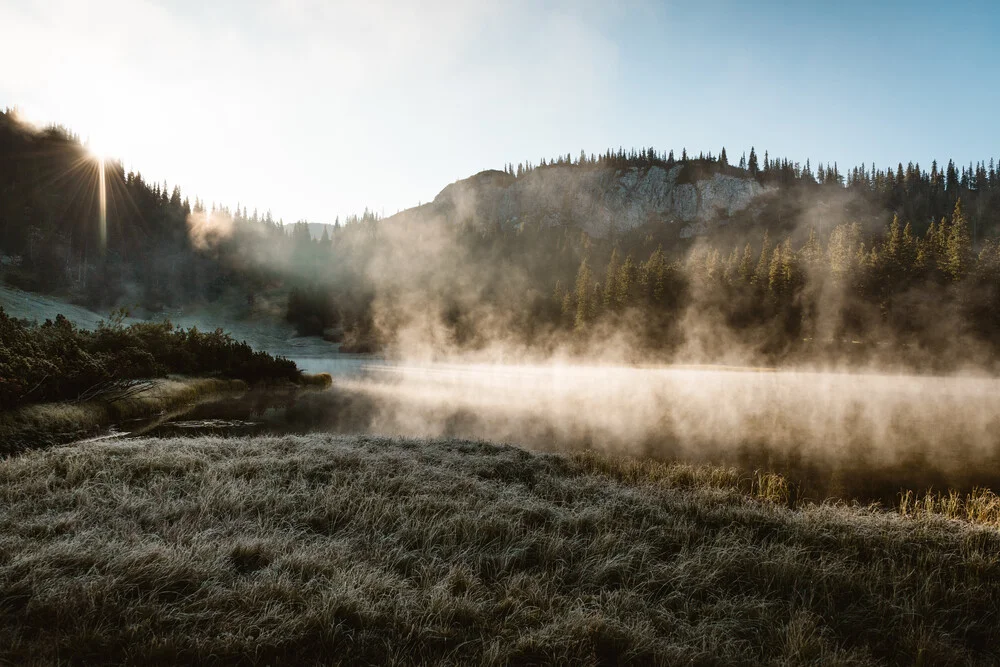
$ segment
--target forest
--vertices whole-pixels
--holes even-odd
[[[30,128],[10,110],[0,114],[0,272],[4,284],[59,295],[94,308],[125,307],[147,313],[224,299],[244,304],[247,314],[287,319],[302,335],[322,335],[356,352],[398,348],[414,328],[433,329],[431,347],[475,351],[502,344],[545,353],[559,346],[586,352],[615,332],[625,332],[640,357],[718,360],[738,350],[744,361],[877,360],[943,368],[994,363],[998,338],[1000,183],[995,161],[924,168],[913,162],[891,168],[802,163],[751,150],[731,162],[724,147],[716,156],[642,148],[507,164],[504,171],[515,180],[549,168],[628,170],[682,165],[680,181],[694,181],[720,173],[758,180],[772,189],[750,212],[719,223],[706,235],[681,240],[670,225],[653,224],[601,238],[590,237],[570,221],[554,227],[529,218],[510,225],[428,218],[378,215],[369,211],[327,227],[320,239],[312,238],[305,220],[289,225],[271,214],[203,202],[163,183],[150,183],[118,162],[107,164],[107,247],[100,246],[94,224],[98,207],[96,165],[77,136],[62,127]]]

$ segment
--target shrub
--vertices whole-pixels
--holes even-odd
[[[93,331],[79,329],[61,315],[40,325],[9,317],[0,307],[0,409],[9,409],[26,403],[100,397],[105,387],[115,392],[134,385],[135,381],[173,373],[223,377],[243,380],[251,384],[286,381],[300,382],[300,373],[293,361],[256,350],[219,329],[209,333],[199,332],[196,328],[176,330],[170,322],[123,324],[124,313],[119,311]]]

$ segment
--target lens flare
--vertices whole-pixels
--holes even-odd
[[[107,217],[106,164],[110,158],[102,143],[90,137],[86,144],[87,152],[97,165],[99,209],[98,214],[98,224],[99,246],[101,254],[105,254],[107,243]]]
[[[98,223],[99,229],[99,242],[101,253],[105,253],[107,242],[107,204],[105,159],[101,158],[98,162],[99,198],[99,219]]]

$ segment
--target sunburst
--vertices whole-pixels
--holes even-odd
[[[107,243],[107,193],[106,164],[108,160],[107,152],[98,143],[88,142],[87,147],[88,154],[97,163],[98,193],[98,225],[99,245],[102,255],[106,251]]]

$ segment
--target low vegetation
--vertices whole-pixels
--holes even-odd
[[[145,439],[95,443],[36,451],[0,462],[0,662],[254,663],[467,664],[996,664],[1000,656],[1000,537],[995,527],[947,519],[933,512],[891,513],[868,507],[826,504],[793,506],[781,478],[707,467],[677,466],[593,455],[534,454],[513,447],[456,440],[421,441],[318,435],[250,439]]]
[[[207,397],[245,391],[248,387],[244,381],[213,378],[174,378],[153,380],[143,384],[142,391],[112,400],[100,400],[31,404],[0,412],[0,456],[7,456],[27,450],[63,444],[91,436],[110,426],[133,420],[147,419],[166,420],[178,411]],[[317,376],[306,376],[311,382]]]
[[[122,312],[102,323],[93,331],[78,328],[61,315],[40,325],[8,317],[0,307],[0,411],[27,404],[51,401],[85,401],[98,399],[108,402],[124,399],[148,387],[146,380],[172,373],[194,376],[210,376],[241,380],[248,383],[301,381],[300,373],[292,361],[252,349],[247,343],[237,341],[220,329],[213,332],[201,332],[196,329],[176,329],[168,322],[142,322],[124,326]]]

